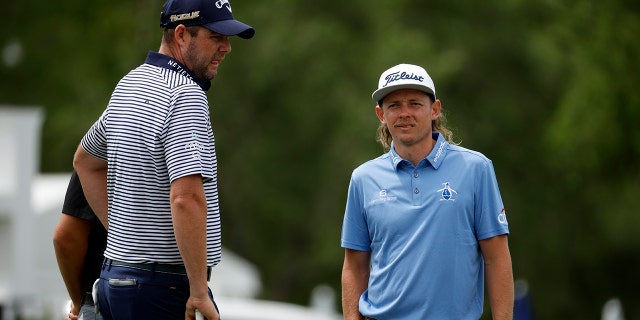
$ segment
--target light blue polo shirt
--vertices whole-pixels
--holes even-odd
[[[362,251],[371,251],[371,268],[368,288],[360,298],[359,309],[362,314],[379,320],[452,319],[480,319],[483,307],[484,279],[484,265],[478,241],[499,235],[510,233],[492,162],[480,153],[450,144],[438,133],[433,133],[436,143],[431,153],[415,167],[412,163],[399,157],[392,146],[390,152],[363,164],[353,171],[350,183],[342,232],[341,247]]]

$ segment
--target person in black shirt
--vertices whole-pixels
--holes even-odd
[[[71,308],[67,319],[71,320],[80,319],[84,320],[103,319],[96,314],[93,299],[91,294],[94,281],[99,278],[103,259],[103,255],[106,245],[106,230],[90,207],[86,199],[76,172],[73,171],[67,190],[62,210],[62,214],[54,232],[53,241],[56,257],[60,271],[71,300]]]

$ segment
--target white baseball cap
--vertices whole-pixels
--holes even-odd
[[[435,86],[431,78],[427,73],[425,69],[417,65],[405,64],[399,64],[383,72],[379,80],[378,89],[373,92],[372,97],[376,104],[386,96],[394,91],[402,89],[413,89],[421,91],[436,96]]]

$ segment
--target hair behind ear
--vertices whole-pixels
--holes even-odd
[[[165,29],[163,30],[162,39],[162,43],[167,44],[169,44],[173,42],[173,39],[174,29]]]

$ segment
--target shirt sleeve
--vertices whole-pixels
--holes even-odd
[[[98,222],[98,218],[91,209],[84,195],[80,181],[77,173],[73,170],[68,186],[64,200],[62,211],[61,213],[92,222]]]
[[[342,229],[341,246],[344,248],[362,251],[371,251],[371,241],[368,228],[362,194],[356,179],[352,176],[349,186],[346,206]]]
[[[192,174],[200,174],[205,179],[213,179],[215,175],[215,169],[216,159],[213,134],[209,114],[207,98],[201,90],[185,90],[176,94],[175,100],[169,112],[166,122],[164,140],[165,155],[170,181]]]
[[[505,208],[501,197],[494,169],[491,161],[487,160],[482,168],[477,190],[478,198],[475,209],[476,215],[476,227],[478,240],[481,240],[504,234],[508,234],[509,231]]]
[[[107,116],[107,110],[105,110],[95,123],[90,128],[81,141],[81,144],[84,150],[93,156],[103,160],[107,162],[107,140],[105,123]]]

